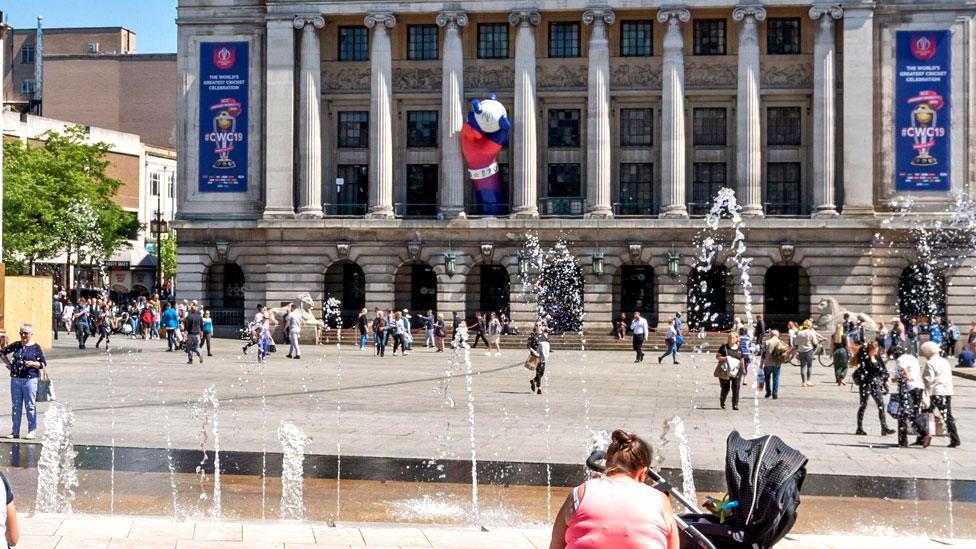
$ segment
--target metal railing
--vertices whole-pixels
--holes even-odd
[[[541,216],[555,216],[578,217],[582,216],[585,211],[585,199],[578,197],[547,197],[539,199],[539,211]]]
[[[211,313],[211,317],[214,325],[225,326],[240,326],[243,324],[245,317],[245,313],[243,308],[214,307],[209,309]]]
[[[358,217],[365,216],[367,212],[367,204],[363,203],[324,203],[323,206],[324,214],[328,216],[344,217]]]
[[[396,217],[413,218],[436,218],[438,214],[438,204],[434,203],[411,203],[398,203],[394,204],[394,213]]]
[[[806,215],[807,213],[802,205],[799,201],[793,202],[764,202],[764,213],[768,216],[799,216]]]
[[[618,217],[631,216],[651,216],[656,214],[655,209],[652,201],[648,200],[639,200],[635,201],[619,202],[613,204],[613,214]]]
[[[506,203],[488,206],[478,203],[467,204],[466,209],[466,215],[473,217],[509,216],[511,212],[511,203]]]

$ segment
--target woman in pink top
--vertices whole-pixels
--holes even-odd
[[[607,451],[605,477],[593,479],[573,489],[555,519],[550,549],[595,549],[600,548],[629,549],[679,549],[679,532],[674,519],[672,507],[666,495],[643,482],[653,453],[650,445],[635,435],[616,429]]]

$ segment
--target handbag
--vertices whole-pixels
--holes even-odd
[[[56,400],[53,384],[45,369],[39,370],[38,384],[36,398],[36,402],[47,402]]]
[[[895,419],[899,419],[901,415],[903,410],[903,406],[902,395],[899,393],[893,393],[890,397],[887,409],[888,414]]]
[[[675,337],[675,344],[680,346],[681,345],[683,344],[683,338],[681,334],[677,334]]]
[[[539,357],[535,355],[530,353],[528,357],[525,361],[523,365],[526,369],[535,372],[539,362]]]

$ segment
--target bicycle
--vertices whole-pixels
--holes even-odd
[[[833,359],[831,353],[828,353],[822,342],[818,342],[813,352],[817,361],[823,367],[833,367]],[[799,352],[794,349],[791,353],[788,363],[793,366],[800,366]]]

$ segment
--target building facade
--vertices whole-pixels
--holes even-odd
[[[842,307],[883,319],[906,313],[918,258],[904,220],[890,222],[890,201],[896,197],[896,112],[895,43],[900,31],[946,31],[951,65],[951,112],[942,120],[949,136],[945,190],[912,192],[914,212],[931,218],[947,210],[954,194],[976,196],[976,44],[973,5],[963,0],[818,2],[690,0],[681,5],[621,0],[598,3],[582,1],[383,2],[238,0],[234,2],[180,1],[178,20],[179,281],[181,290],[226,311],[242,311],[260,303],[289,301],[298,293],[342,299],[347,317],[363,306],[453,311],[510,310],[515,319],[529,320],[536,308],[521,291],[519,250],[528,232],[549,243],[564,238],[579,262],[586,319],[602,330],[618,314],[640,310],[653,320],[688,310],[689,291],[706,279],[709,327],[720,328],[745,311],[741,278],[720,252],[707,273],[699,272],[694,244],[710,202],[721,187],[733,188],[744,213],[755,312],[780,321],[807,317],[832,298]],[[233,44],[246,53],[246,142],[246,168],[237,176],[248,185],[218,190],[203,183],[207,128],[204,67],[219,44]],[[503,182],[504,215],[484,216],[469,187],[458,136],[471,100],[497,94],[513,123],[509,144],[497,158]],[[973,318],[975,279],[967,258],[938,274],[947,314],[961,321]]]

